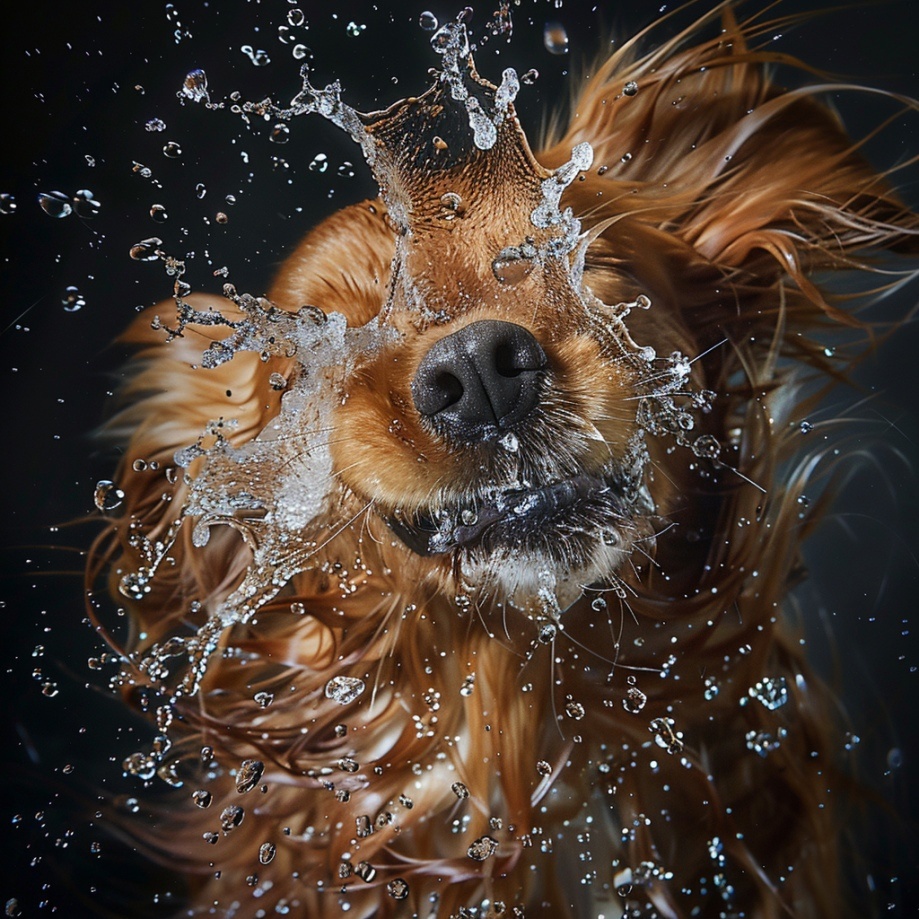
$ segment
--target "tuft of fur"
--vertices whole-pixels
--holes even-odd
[[[186,779],[186,788],[155,804],[157,820],[132,827],[142,844],[190,880],[189,915],[257,916],[287,907],[291,915],[363,917],[429,915],[586,917],[628,906],[662,916],[835,917],[846,911],[837,801],[842,790],[832,706],[812,672],[782,605],[801,573],[799,547],[819,518],[819,506],[802,518],[800,503],[812,463],[788,464],[799,451],[801,374],[828,380],[837,372],[823,353],[820,334],[859,320],[814,280],[827,271],[871,270],[870,255],[887,249],[915,250],[919,222],[861,156],[813,86],[785,92],[768,79],[770,66],[802,66],[755,44],[776,22],[735,23],[730,4],[722,4],[693,27],[641,55],[645,34],[624,45],[583,86],[568,124],[536,157],[549,170],[564,163],[577,142],[594,146],[594,166],[564,197],[590,236],[584,282],[604,305],[650,297],[652,309],[632,311],[626,324],[634,342],[693,356],[693,384],[717,393],[698,430],[724,445],[718,464],[663,442],[650,445],[657,524],[639,533],[614,577],[589,576],[547,642],[523,594],[537,595],[539,559],[482,551],[461,579],[449,558],[420,558],[394,537],[375,509],[429,506],[468,488],[467,459],[446,448],[419,423],[405,394],[425,346],[468,321],[496,314],[488,305],[457,314],[443,330],[406,332],[397,364],[370,361],[359,369],[330,432],[337,488],[316,560],[248,623],[226,630],[196,696],[179,700],[167,759]],[[124,336],[138,351],[122,408],[107,431],[126,448],[116,479],[126,501],[93,555],[89,583],[108,570],[112,584],[140,563],[135,534],[161,540],[181,508],[188,486],[164,477],[175,451],[194,442],[213,418],[237,418],[231,443],[251,441],[280,410],[269,376],[294,372],[292,361],[242,352],[213,370],[196,366],[217,331],[194,324],[168,345],[145,315]],[[310,302],[359,326],[376,316],[386,299],[397,242],[381,200],[347,207],[314,230],[284,263],[268,298],[288,311]],[[537,302],[529,323],[560,370],[555,402],[542,406],[544,443],[563,451],[594,425],[609,446],[624,443],[635,421],[629,380],[605,359],[602,343]],[[241,579],[251,555],[228,528],[199,548],[183,530],[146,598],[130,603],[132,658],[174,634],[188,634]],[[326,697],[324,686],[338,675],[365,680],[369,691],[345,707]],[[265,791],[238,792],[234,776],[245,759],[263,762]],[[772,711],[749,695],[764,678],[785,686],[789,700]],[[151,678],[128,665],[124,677],[129,702]],[[246,810],[242,824],[221,832],[219,813],[237,804]],[[469,856],[470,844],[488,836],[498,845],[484,861]],[[213,796],[209,809],[197,808],[189,795],[196,782]],[[132,474],[134,459],[157,460],[160,473]],[[408,884],[407,900],[393,899],[386,886],[398,877]],[[195,307],[228,312],[225,302],[198,296]],[[723,27],[714,38],[698,37],[720,15]],[[273,861],[260,863],[262,844],[274,845]],[[260,691],[274,696],[267,708],[253,700]],[[398,436],[389,427],[393,410],[403,424]]]

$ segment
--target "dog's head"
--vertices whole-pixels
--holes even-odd
[[[357,133],[382,188],[395,243],[389,294],[376,314],[358,299],[341,305],[351,325],[374,322],[392,332],[380,348],[359,358],[335,417],[332,453],[343,483],[391,528],[408,551],[526,606],[541,593],[571,600],[584,584],[613,576],[638,542],[652,538],[656,513],[670,501],[674,481],[649,477],[652,455],[664,446],[646,441],[647,432],[669,433],[688,446],[694,419],[680,401],[689,386],[690,364],[683,354],[694,346],[673,311],[651,301],[632,281],[604,291],[602,303],[585,279],[585,252],[596,232],[581,234],[581,223],[558,203],[562,194],[592,164],[589,144],[576,145],[569,160],[551,172],[537,164],[512,108],[515,77],[509,70],[499,88],[480,79],[468,61],[447,54],[447,65],[431,90],[366,119]],[[718,446],[704,437],[698,449],[710,452]],[[462,40],[461,25],[447,40]]]

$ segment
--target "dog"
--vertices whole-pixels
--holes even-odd
[[[190,294],[181,261],[155,250],[175,280],[175,300],[141,316],[124,337],[138,353],[107,435],[124,446],[123,462],[97,498],[121,501],[89,564],[89,587],[104,576],[133,623],[117,682],[126,700],[157,724],[154,746],[125,760],[125,772],[175,787],[149,804],[157,818],[128,828],[138,842],[187,879],[187,916],[691,917],[840,917],[847,905],[837,718],[783,604],[803,573],[799,551],[832,493],[803,507],[815,460],[806,436],[813,384],[842,374],[824,341],[860,321],[821,280],[834,271],[871,271],[874,253],[915,250],[919,221],[863,157],[814,88],[784,90],[770,82],[769,67],[790,62],[756,42],[776,24],[756,17],[739,24],[727,2],[650,51],[645,33],[622,45],[583,85],[570,121],[534,155],[513,109],[518,77],[507,70],[497,86],[475,72],[462,15],[433,36],[441,64],[428,91],[368,117],[310,81],[282,116],[327,116],[358,141],[382,190],[380,198],[346,207],[317,226],[285,260],[267,296]]]

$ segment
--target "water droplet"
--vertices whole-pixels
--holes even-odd
[[[460,519],[465,526],[472,526],[478,521],[478,515],[474,509],[466,508],[460,512]]]
[[[158,118],[154,118],[147,121],[145,125],[146,132],[161,132],[166,129],[166,125],[164,121]]]
[[[319,172],[325,172],[328,167],[328,159],[326,155],[322,153],[318,153],[309,164],[310,171]]]
[[[347,34],[352,37],[358,37],[366,28],[366,24],[358,24],[351,20],[346,27]]]
[[[482,836],[474,841],[469,847],[467,851],[468,857],[479,862],[484,861],[495,853],[498,848],[498,842],[493,838],[489,836]]]
[[[813,424],[805,420],[800,422],[799,428],[802,434],[806,434],[813,430]]]
[[[395,878],[387,883],[386,888],[388,895],[397,900],[403,900],[407,898],[410,891],[408,883],[402,878]]]
[[[566,29],[560,22],[554,21],[550,21],[545,24],[543,35],[544,47],[552,54],[561,55],[568,52],[569,41]]]
[[[431,11],[423,11],[419,17],[419,25],[423,31],[432,32],[437,30],[439,24],[436,16]]]
[[[38,202],[45,213],[54,218],[62,218],[70,215],[73,209],[69,197],[60,191],[52,191],[50,192],[43,192],[38,195]]]
[[[298,27],[303,25],[305,21],[305,16],[302,10],[298,8],[293,8],[287,12],[287,19],[289,24],[294,27]]]
[[[537,253],[536,247],[528,243],[522,246],[510,247],[501,250],[493,261],[491,266],[493,274],[498,281],[505,284],[515,284],[525,279],[533,270]]]
[[[536,763],[536,773],[544,777],[552,774],[552,768],[550,763],[544,760],[541,760]]]
[[[375,879],[377,872],[375,868],[366,861],[361,861],[354,867],[354,873],[365,882],[370,883]]]
[[[271,863],[275,857],[276,853],[276,846],[270,842],[266,842],[261,845],[259,849],[259,862],[264,865]]]
[[[692,443],[692,450],[695,455],[701,458],[716,459],[721,451],[720,443],[713,435],[701,435]]]
[[[111,480],[101,480],[96,484],[93,496],[93,500],[95,505],[98,510],[105,512],[115,509],[121,504],[125,496],[123,492]]]
[[[158,223],[164,223],[168,218],[168,214],[164,205],[160,204],[155,204],[151,206],[149,213],[152,219]]]
[[[145,262],[156,261],[160,257],[158,251],[163,244],[162,238],[152,237],[140,241],[132,246],[129,252],[130,257],[135,260]]]
[[[163,146],[163,154],[170,158],[178,158],[182,156],[182,148],[176,141],[170,141]]]
[[[295,60],[302,60],[310,53],[308,48],[305,44],[299,43],[292,48],[292,55]]]
[[[213,797],[211,793],[205,790],[197,790],[192,793],[192,798],[196,806],[203,809],[208,807],[212,804]]]
[[[256,693],[253,698],[256,703],[262,708],[266,708],[274,701],[274,695],[271,693],[263,691]]]
[[[573,700],[569,700],[565,706],[565,711],[568,717],[574,720],[580,720],[584,718],[586,713],[583,705]]]
[[[264,771],[264,762],[257,760],[247,759],[242,761],[239,768],[236,779],[236,786],[237,790],[241,795],[250,792],[257,785],[261,778]]]
[[[365,690],[365,682],[358,678],[339,676],[329,680],[325,686],[325,696],[341,704],[348,704],[356,700]]]
[[[229,219],[227,214],[222,211],[218,211],[215,215],[215,222],[221,225],[227,224]]]
[[[98,215],[102,205],[95,198],[93,192],[87,189],[80,189],[73,195],[73,205],[76,212],[80,217],[90,219]]]
[[[451,789],[458,799],[467,799],[469,796],[468,788],[461,782],[454,782],[451,787]]]
[[[537,634],[537,640],[543,644],[549,644],[555,639],[557,632],[557,627],[552,623],[546,623],[541,625]]]
[[[262,49],[255,49],[250,45],[242,45],[240,50],[247,56],[254,65],[259,67],[264,66],[270,63],[270,57],[266,51]]]
[[[748,689],[748,696],[757,700],[771,712],[787,704],[789,697],[786,680],[782,677],[775,678],[765,677]]]
[[[440,203],[442,210],[439,216],[444,219],[451,220],[463,215],[465,208],[461,196],[454,192],[447,192],[441,196]]]
[[[708,701],[710,701],[717,697],[720,691],[720,687],[716,679],[711,676],[707,676],[704,681],[705,688],[704,691],[704,698]]]
[[[623,90],[623,94],[627,96],[635,96],[639,89],[638,83],[634,81],[629,81],[624,85]]]
[[[152,590],[146,573],[141,569],[140,571],[128,573],[123,576],[119,582],[118,589],[121,594],[129,599],[140,600]]]
[[[122,763],[123,770],[129,775],[133,775],[143,780],[148,780],[154,777],[156,770],[156,765],[153,757],[149,754],[140,752],[136,752],[125,758]]]
[[[601,612],[607,609],[607,604],[606,600],[602,597],[598,596],[592,600],[591,605],[592,609],[597,612]]]
[[[629,686],[622,701],[623,708],[630,713],[636,714],[643,709],[647,701],[647,697],[645,693],[640,690],[635,686]]]
[[[284,123],[276,123],[273,127],[268,138],[273,142],[279,144],[288,143],[290,132],[288,125]]]
[[[221,828],[226,833],[228,833],[240,825],[244,818],[245,813],[243,808],[238,805],[229,805],[221,812],[220,819]]]
[[[498,443],[502,448],[511,453],[517,453],[519,448],[519,442],[517,436],[512,432],[508,432],[499,439]]]
[[[770,753],[780,748],[782,739],[784,738],[787,732],[785,728],[779,728],[775,735],[763,730],[761,731],[750,730],[745,735],[745,743],[747,748],[765,759]]]
[[[0,214],[9,215],[15,213],[17,206],[14,196],[5,192],[0,195]]]
[[[352,177],[355,175],[353,163],[344,160],[340,166],[339,166],[337,171],[339,175],[348,178]]]
[[[674,729],[674,723],[673,719],[665,717],[660,717],[652,720],[649,725],[649,729],[654,735],[654,739],[658,746],[665,750],[671,755],[679,753],[683,750],[683,741]]]
[[[535,69],[531,69],[520,75],[520,82],[525,85],[534,85],[539,77],[539,72]]]
[[[76,286],[68,286],[65,290],[65,294],[62,300],[62,304],[66,312],[74,312],[79,311],[87,303]]]

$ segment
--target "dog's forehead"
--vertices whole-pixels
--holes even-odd
[[[537,163],[511,105],[499,119],[487,149],[478,145],[465,108],[452,98],[444,85],[437,83],[422,96],[398,103],[367,128],[381,154],[373,165],[386,197],[399,203],[406,212],[407,228],[419,241],[430,236],[436,246],[448,235],[496,234],[521,241],[526,237],[544,237],[554,235],[550,230],[537,228],[530,218],[543,199],[542,184],[551,175]],[[494,87],[477,81],[483,96],[482,108],[493,107]]]
[[[582,303],[578,276],[572,271],[574,236],[571,222],[559,211],[551,191],[566,184],[537,162],[511,104],[502,117],[493,119],[494,134],[486,148],[478,145],[466,106],[457,102],[445,84],[437,83],[421,97],[406,99],[380,115],[366,127],[377,149],[373,167],[401,232],[396,258],[398,282],[391,293],[391,307],[453,318],[482,307],[511,318],[536,312],[569,315]],[[495,87],[479,78],[471,66],[468,72],[483,111],[494,111]],[[549,201],[549,217],[541,219]]]

